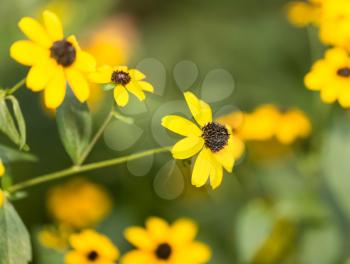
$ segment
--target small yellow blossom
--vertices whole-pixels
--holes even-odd
[[[102,186],[92,183],[83,179],[74,179],[64,184],[53,187],[48,194],[47,205],[50,213],[57,223],[76,228],[81,228],[93,226],[103,219],[110,211],[112,202]]]
[[[109,238],[92,230],[85,230],[79,234],[72,234],[69,240],[73,250],[67,253],[65,257],[65,264],[90,264],[94,263],[99,264],[114,264],[117,260],[119,256],[119,251],[117,247],[111,242]]]
[[[328,103],[333,103],[338,100],[341,106],[346,107],[350,107],[350,58],[348,54],[344,49],[338,48],[334,48],[327,51],[324,58],[318,61],[313,65],[311,70],[305,77],[304,81],[307,88],[314,91],[320,91],[320,95],[323,102]]]
[[[59,225],[58,227],[48,226],[43,228],[38,234],[38,238],[41,244],[46,247],[52,249],[60,251],[63,251],[68,248],[69,242],[68,244],[68,240],[73,231],[71,228],[63,225]]]
[[[64,37],[62,26],[60,21],[56,15],[49,11],[43,11],[44,27],[36,20],[30,17],[25,17],[20,20],[19,27],[29,40],[22,40],[14,42],[10,49],[11,57],[21,64],[31,67],[26,78],[26,84],[28,88],[35,92],[44,91],[44,99],[46,107],[55,109],[60,106],[64,99],[66,93],[67,81],[78,101],[85,102],[89,97],[90,93],[89,84],[86,77],[86,74],[95,70],[95,59],[89,54],[81,50],[76,40],[75,36]]]
[[[311,24],[319,24],[320,19],[321,15],[321,7],[320,3],[315,3],[315,1],[310,1],[308,2],[291,2],[287,7],[287,13],[289,21],[294,25],[299,27],[303,27],[308,25]]]
[[[6,171],[5,167],[1,159],[0,160],[0,177],[4,176]]]
[[[242,147],[240,142],[232,133],[231,128],[212,120],[212,111],[209,105],[203,101],[199,100],[195,95],[188,91],[184,95],[188,106],[194,118],[200,127],[185,118],[175,115],[167,116],[162,119],[162,125],[169,130],[185,137],[174,145],[172,149],[172,154],[175,159],[188,159],[199,153],[194,165],[192,176],[192,184],[198,187],[202,186],[210,179],[211,186],[215,189],[221,184],[223,176],[223,167],[227,172],[232,172],[236,157],[235,153],[241,153],[235,149]]]
[[[139,264],[143,263],[152,264],[203,264],[208,262],[211,257],[211,249],[205,244],[194,240],[197,234],[197,225],[192,221],[188,219],[180,219],[170,225],[162,219],[153,217],[146,220],[146,228],[136,227],[130,227],[125,230],[125,238],[137,248],[127,253],[122,257],[121,264]]]
[[[135,69],[129,69],[125,66],[121,66],[111,67],[106,65],[101,67],[95,72],[90,74],[90,81],[101,84],[110,85],[114,91],[114,97],[116,102],[119,106],[123,107],[127,104],[129,100],[129,96],[128,92],[133,94],[141,101],[145,100],[145,95],[144,91],[153,92],[154,90],[153,86],[149,82],[144,81],[145,75],[139,71]]]

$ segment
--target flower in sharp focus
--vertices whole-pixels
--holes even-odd
[[[192,184],[198,187],[202,186],[210,179],[211,188],[217,188],[221,184],[223,176],[223,168],[229,172],[232,172],[235,160],[235,154],[236,142],[239,142],[231,132],[231,128],[212,120],[212,110],[208,104],[200,100],[193,93],[187,92],[184,95],[188,106],[199,127],[190,121],[182,117],[173,115],[162,118],[162,125],[171,131],[186,137],[175,144],[172,149],[172,154],[175,159],[187,159],[199,153],[194,165],[192,176]]]
[[[304,81],[307,88],[314,91],[320,91],[321,100],[325,103],[333,103],[336,101],[338,101],[342,107],[350,107],[350,56],[344,49],[340,48],[332,48],[326,52],[324,59],[319,60],[313,65],[311,70],[305,77]]]
[[[121,264],[194,264],[203,264],[208,262],[211,257],[211,249],[205,244],[194,240],[197,233],[197,227],[195,223],[188,219],[179,219],[171,225],[159,218],[153,217],[146,220],[146,228],[136,227],[130,227],[125,230],[125,237],[136,249],[130,251],[122,257]]]
[[[60,21],[56,15],[49,11],[43,11],[44,27],[36,20],[30,17],[25,17],[20,20],[19,27],[29,40],[22,40],[14,42],[10,49],[11,57],[21,64],[31,67],[26,78],[26,84],[28,88],[35,92],[44,91],[44,99],[46,107],[55,109],[60,106],[64,99],[66,93],[67,81],[78,101],[84,102],[89,98],[90,92],[89,84],[86,77],[86,74],[95,70],[95,59],[89,54],[81,50],[76,40],[75,36],[64,37],[62,26]]]
[[[72,250],[68,252],[65,256],[65,263],[68,264],[114,264],[119,256],[119,251],[117,247],[111,242],[109,238],[92,230],[85,230],[80,233],[71,235],[69,239],[70,245],[72,246]]]
[[[95,72],[91,73],[89,77],[91,81],[97,83],[107,85],[114,89],[114,97],[116,102],[119,106],[123,107],[127,104],[129,100],[129,96],[128,91],[134,95],[141,101],[145,100],[146,96],[144,92],[153,92],[154,90],[153,86],[149,82],[144,81],[145,75],[139,71],[135,69],[129,69],[125,66],[119,66],[113,67],[104,65]]]
[[[47,205],[49,212],[57,223],[65,225],[74,228],[81,228],[90,227],[96,224],[104,218],[110,212],[112,205],[110,198],[102,186],[92,183],[83,179],[74,179],[63,184],[53,187],[48,193]]]
[[[0,177],[4,176],[6,171],[5,167],[1,159],[0,160]]]

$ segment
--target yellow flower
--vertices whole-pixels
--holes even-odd
[[[298,137],[305,138],[310,134],[311,130],[311,124],[309,120],[303,112],[297,109],[292,109],[284,113],[283,113],[277,125],[275,134],[277,139],[280,143],[288,145],[295,141]]]
[[[4,192],[0,189],[0,208],[2,208],[5,201],[5,196]]]
[[[129,96],[128,92],[133,94],[141,101],[145,100],[145,95],[144,91],[153,92],[154,90],[153,86],[149,82],[144,81],[145,75],[139,71],[135,69],[129,69],[125,66],[119,66],[113,67],[106,65],[104,65],[95,72],[90,74],[90,81],[101,84],[110,85],[113,90],[114,88],[114,97],[116,102],[119,106],[123,107],[127,104],[129,100]]]
[[[63,225],[59,225],[58,227],[48,226],[43,228],[38,234],[38,238],[41,244],[46,247],[52,249],[60,251],[64,251],[68,246],[68,240],[73,231],[71,228]]]
[[[311,1],[313,2],[292,2],[288,4],[287,9],[287,13],[289,21],[294,25],[299,27],[303,27],[308,25],[311,24],[319,24],[320,19],[321,15],[321,7],[320,3],[315,3],[315,1]]]
[[[125,230],[125,237],[136,249],[129,252],[122,257],[121,264],[197,264],[203,264],[208,262],[211,257],[211,249],[205,244],[194,240],[197,233],[197,227],[195,223],[188,219],[180,219],[171,225],[159,218],[152,217],[147,220],[145,229],[140,227],[130,227]]]
[[[332,103],[338,100],[341,106],[346,107],[350,107],[350,58],[346,51],[340,48],[334,48],[327,51],[324,58],[316,62],[313,66],[310,72],[306,75],[304,80],[305,84],[308,89],[316,91],[320,91],[320,95],[323,102],[328,103]]]
[[[171,131],[186,137],[175,144],[172,149],[172,154],[175,159],[187,159],[199,153],[194,165],[192,176],[192,184],[198,187],[202,186],[210,179],[211,186],[215,189],[221,184],[223,176],[223,168],[229,172],[233,172],[232,171],[236,157],[235,156],[237,145],[236,137],[232,133],[230,127],[221,124],[212,120],[212,110],[208,104],[200,100],[193,93],[187,92],[184,95],[188,106],[194,118],[200,127],[185,118],[175,115],[167,116],[162,119],[162,125]]]
[[[90,91],[87,79],[86,74],[95,70],[95,59],[87,53],[81,50],[76,40],[75,36],[64,37],[61,23],[57,16],[53,13],[48,11],[43,11],[44,27],[36,20],[30,17],[25,17],[20,20],[19,27],[29,40],[20,40],[11,45],[10,51],[11,57],[20,63],[31,67],[27,75],[26,84],[28,88],[35,92],[44,91],[44,97],[45,105],[49,108],[56,108],[61,105],[66,93],[67,81],[75,95],[80,102],[85,102],[89,97]]]
[[[53,187],[48,194],[47,205],[50,213],[57,223],[76,228],[81,228],[93,226],[103,219],[110,211],[112,203],[109,197],[103,187],[87,181],[83,179],[74,179],[64,184]]]
[[[341,47],[346,48],[350,51],[350,2],[347,0],[324,0],[322,10],[322,17],[320,21],[320,36],[323,43],[337,46]]]
[[[109,238],[92,230],[85,230],[79,234],[72,234],[69,240],[73,250],[67,253],[65,257],[65,264],[90,264],[94,263],[99,264],[114,264],[119,256],[119,251],[117,247],[111,242]]]
[[[1,159],[0,160],[0,177],[4,176],[4,175],[6,171],[5,167]]]

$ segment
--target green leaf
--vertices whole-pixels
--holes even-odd
[[[25,146],[26,142],[26,126],[24,118],[19,104],[16,98],[12,96],[9,96],[7,97],[12,103],[14,114],[15,117],[18,125],[18,131],[20,136],[19,145],[21,149]]]
[[[6,200],[2,208],[0,210],[0,264],[26,264],[30,262],[32,258],[32,253],[29,234],[27,230],[19,216],[11,204]]]
[[[113,89],[117,86],[113,83],[111,83],[103,85],[103,89],[104,91],[108,91]]]
[[[0,156],[1,158],[10,162],[22,161],[35,162],[38,160],[37,157],[31,154],[22,152],[8,147],[6,146],[0,145]]]
[[[20,136],[18,132],[13,118],[10,111],[9,111],[8,107],[4,98],[3,98],[1,99],[0,100],[0,131],[2,132],[9,137],[9,139],[15,143],[15,144],[19,145],[20,141]]]
[[[67,95],[64,102],[58,109],[56,114],[56,118],[59,132],[61,139],[66,151],[69,155],[74,163],[78,163],[79,159],[86,148],[90,141],[92,129],[92,121],[90,113],[86,103],[83,104],[78,101],[77,100],[74,95],[70,91]]]

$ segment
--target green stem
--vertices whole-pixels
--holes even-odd
[[[80,166],[76,166],[66,169],[48,174],[43,175],[17,184],[13,185],[6,190],[10,193],[13,193],[20,190],[54,180],[70,176],[76,174],[80,173],[108,167],[123,163],[132,160],[140,159],[141,158],[155,154],[169,151],[172,147],[160,147],[162,148],[153,149],[138,153],[121,157],[88,164]]]
[[[11,95],[21,88],[25,83],[26,79],[25,77],[24,79],[23,79],[17,83],[11,88],[10,88],[6,91],[6,95]]]

